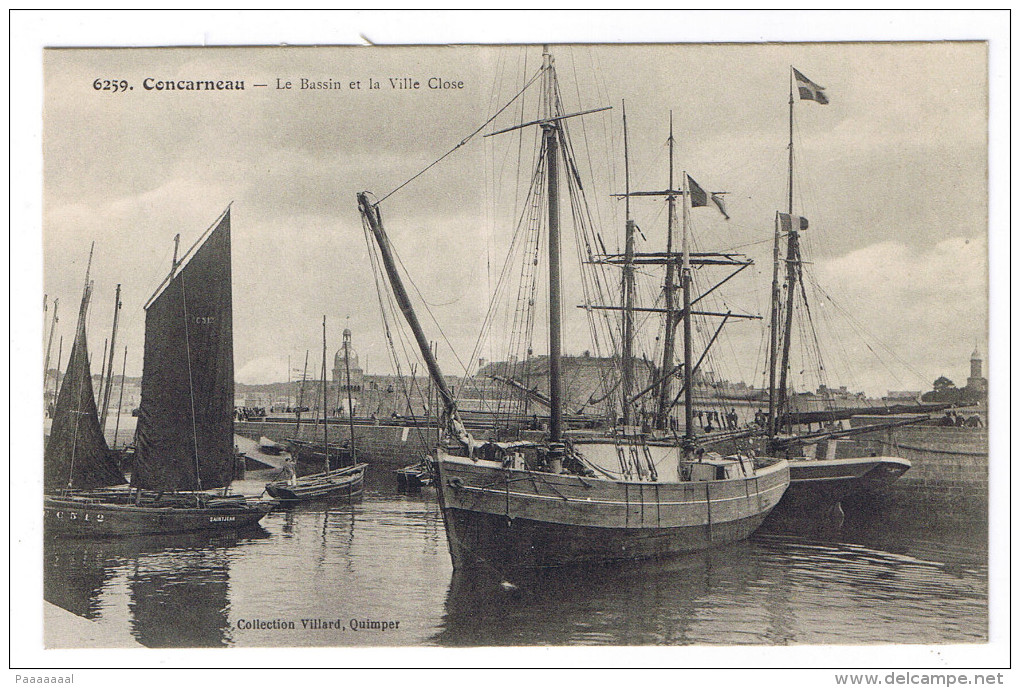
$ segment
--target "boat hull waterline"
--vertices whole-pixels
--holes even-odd
[[[256,500],[237,501],[222,506],[196,507],[121,504],[85,498],[46,497],[44,501],[44,531],[47,536],[66,537],[110,537],[114,536],[160,534],[210,530],[240,530],[254,526],[278,504],[274,501]]]
[[[734,479],[672,483],[613,481],[580,476],[501,468],[500,464],[447,456],[435,464],[451,555],[455,569],[489,565],[498,569],[535,568],[607,563],[611,561],[652,558],[697,551],[750,537],[783,496],[789,483],[789,465],[783,460],[758,470],[754,476]]]
[[[880,493],[886,489],[912,466],[909,460],[897,457],[856,457],[833,459],[789,459],[790,469],[790,486],[781,506],[794,510],[825,510],[848,498]]]

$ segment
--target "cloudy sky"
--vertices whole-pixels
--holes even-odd
[[[369,190],[380,198],[444,154],[489,118],[539,65],[541,48],[509,47],[407,47],[49,50],[44,53],[43,291],[59,299],[66,358],[90,242],[96,241],[90,343],[98,359],[111,322],[114,285],[123,283],[120,343],[129,346],[128,374],[140,374],[144,324],[143,304],[169,270],[175,232],[185,248],[233,201],[235,366],[239,382],[280,381],[319,340],[321,316],[327,314],[333,347],[347,324],[368,372],[390,372],[355,192]],[[728,191],[730,222],[703,208],[691,213],[698,249],[739,249],[756,261],[725,302],[738,310],[767,316],[773,212],[785,209],[787,108],[791,64],[827,89],[830,105],[795,104],[795,211],[811,219],[803,243],[831,382],[878,394],[890,389],[926,389],[940,373],[964,384],[971,350],[987,351],[987,63],[984,43],[945,43],[553,46],[567,110],[612,106],[613,110],[570,122],[575,147],[592,154],[581,168],[601,233],[612,250],[622,240],[622,207],[610,194],[622,191],[621,103],[626,101],[633,189],[664,188],[668,116],[672,110],[677,141],[677,170],[685,169],[705,187]],[[403,262],[461,360],[469,360],[512,227],[506,218],[516,173],[506,161],[518,143],[508,135],[468,143],[382,204],[384,220]],[[740,364],[723,372],[759,385],[761,325],[751,323],[726,343]],[[149,92],[146,80],[244,79],[244,92]],[[634,216],[645,234],[638,250],[662,250],[662,203],[634,202]],[[564,345],[569,354],[589,349],[581,316],[572,307]],[[94,79],[125,79],[134,89],[119,94],[93,90]],[[339,90],[300,90],[300,79],[340,83]],[[428,89],[431,78],[464,82],[461,90]],[[421,81],[419,90],[395,90],[390,77]],[[512,108],[495,125],[509,126],[520,113]],[[572,283],[566,301],[580,297]]]

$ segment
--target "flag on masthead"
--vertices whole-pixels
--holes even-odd
[[[702,207],[707,205],[708,199],[708,195],[696,181],[688,175],[687,176],[689,187],[690,201],[691,207]]]
[[[809,224],[807,218],[780,212],[778,213],[781,231],[785,232],[806,230]]]
[[[730,219],[726,211],[723,200],[720,194],[714,192],[710,194],[705,191],[690,175],[687,175],[691,203],[691,207],[703,207],[708,205],[709,198],[714,203],[726,219]]]
[[[798,87],[799,95],[801,100],[812,100],[820,104],[824,105],[829,103],[829,99],[824,92],[824,87],[818,85],[805,76],[794,67],[793,72]]]

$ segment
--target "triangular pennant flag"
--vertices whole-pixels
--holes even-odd
[[[785,232],[794,231],[802,231],[807,229],[809,224],[807,218],[780,212],[778,214],[781,230]]]
[[[711,193],[711,199],[715,204],[726,220],[729,220],[730,218],[725,208],[724,200],[721,195],[716,193]]]
[[[691,207],[702,207],[707,205],[708,201],[708,194],[687,174],[691,204]]]
[[[823,105],[828,104],[829,100],[824,92],[824,87],[818,85],[810,80],[795,68],[792,68],[801,100],[811,100]]]

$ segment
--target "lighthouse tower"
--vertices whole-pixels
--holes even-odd
[[[988,382],[986,378],[982,376],[982,365],[983,361],[979,351],[976,347],[970,359],[970,375],[967,380],[967,388],[972,391],[982,394],[987,394],[988,386]]]

